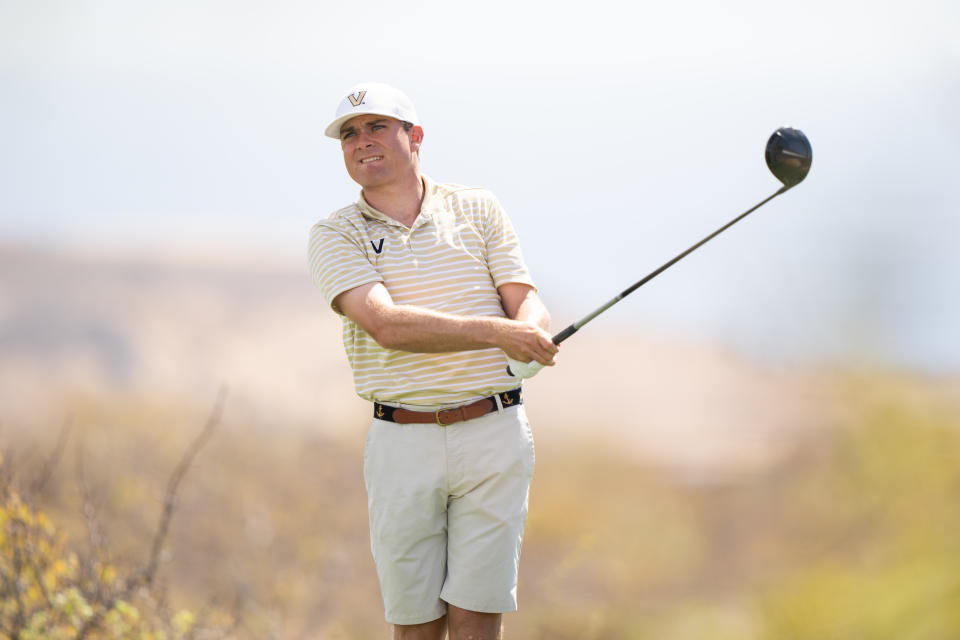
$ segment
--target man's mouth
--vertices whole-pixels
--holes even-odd
[[[359,163],[364,164],[371,162],[384,159],[383,158],[383,156],[371,156],[373,157],[369,157],[361,159]]]

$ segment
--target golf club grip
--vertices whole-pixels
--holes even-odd
[[[552,342],[556,345],[558,345],[578,331],[578,327],[574,324],[572,324],[554,336],[553,335]]]

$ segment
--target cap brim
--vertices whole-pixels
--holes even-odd
[[[348,114],[338,118],[328,125],[324,132],[327,137],[339,140],[340,138],[340,130],[343,124],[347,121],[358,115],[365,115],[363,114]]]
[[[340,138],[340,131],[343,125],[348,121],[353,118],[364,115],[381,115],[396,120],[403,121],[394,114],[378,110],[372,110],[370,111],[356,112],[344,115],[336,119],[328,125],[324,132],[325,136],[339,140]]]

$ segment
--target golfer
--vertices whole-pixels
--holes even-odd
[[[520,381],[553,363],[557,350],[548,332],[550,320],[522,257],[515,231],[496,198],[486,189],[436,182],[421,172],[418,156],[425,134],[410,99],[393,87],[377,83],[356,84],[343,98],[325,134],[340,141],[347,173],[361,188],[359,200],[313,225],[308,249],[312,278],[333,310],[342,317],[344,345],[358,395],[372,402],[372,418],[364,454],[364,476],[368,499],[371,547],[378,573],[386,620],[394,625],[394,638],[441,640],[449,629],[450,640],[500,638],[502,612],[515,611],[518,563],[534,461],[533,439],[522,403]]]

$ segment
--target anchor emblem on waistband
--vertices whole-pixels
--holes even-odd
[[[508,394],[504,393],[505,394],[501,394],[501,397],[503,404],[508,406],[513,404],[515,402],[514,401]]]
[[[378,405],[376,414],[375,414],[377,418],[383,418],[385,414],[383,410],[383,406],[382,405]]]

